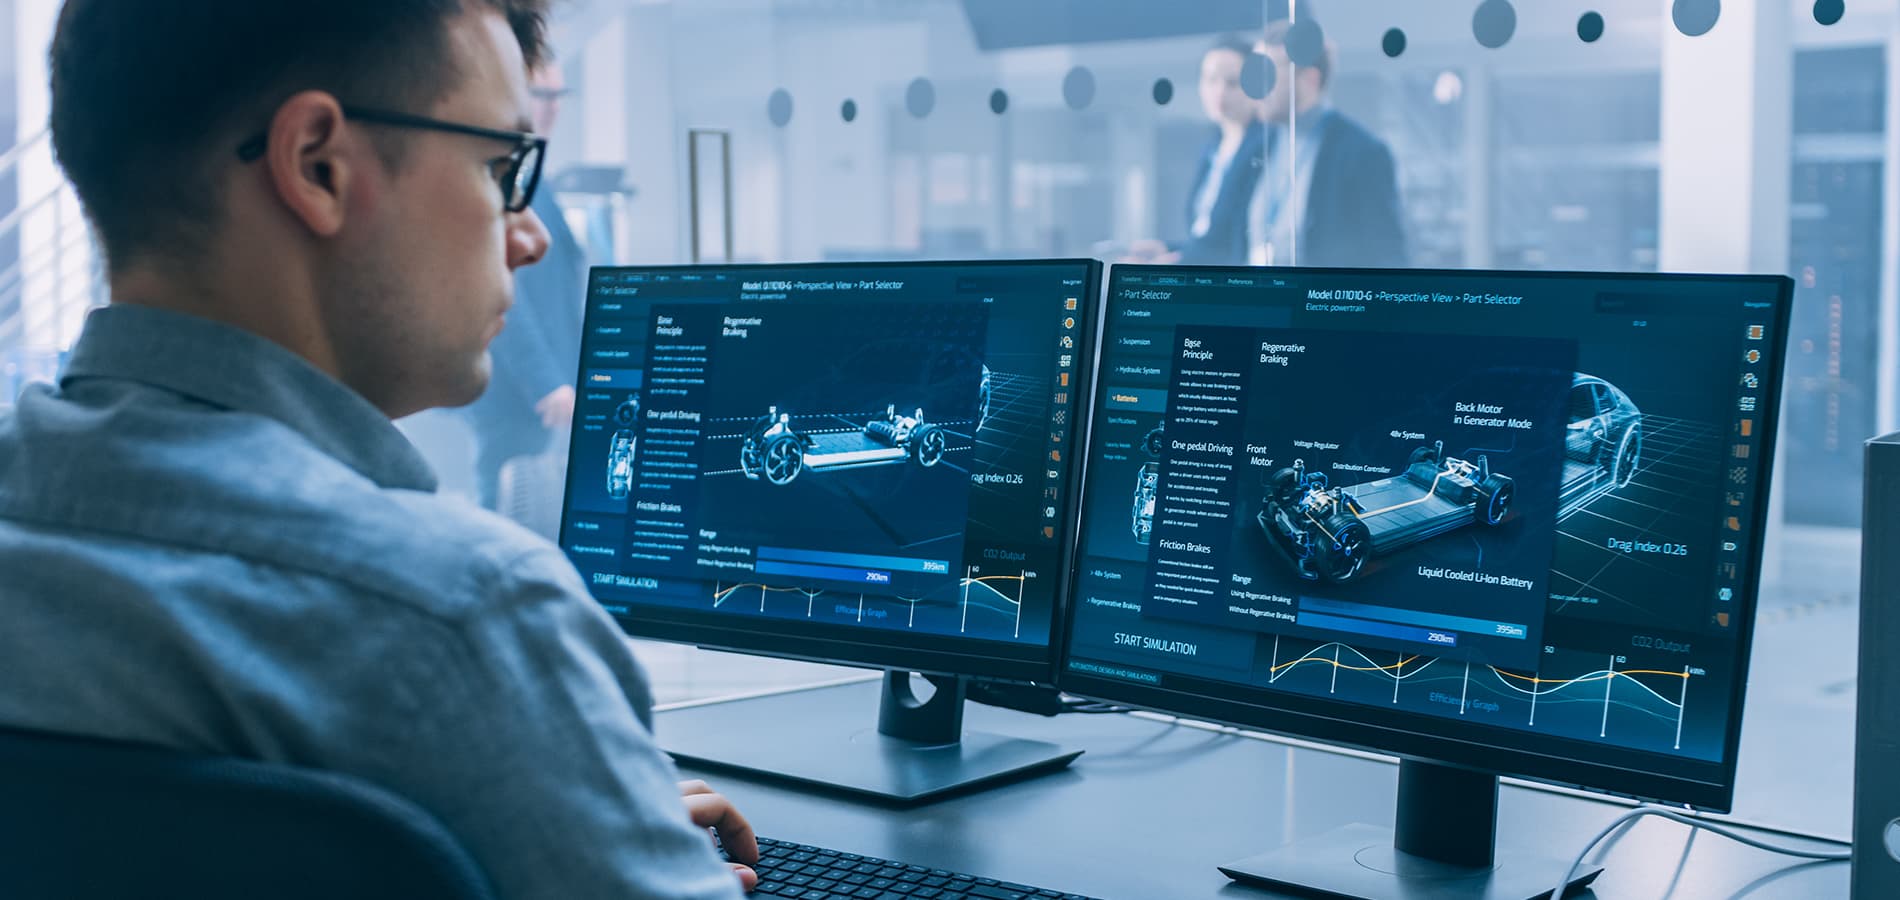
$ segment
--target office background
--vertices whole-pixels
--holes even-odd
[[[1306,10],[1338,50],[1330,102],[1391,146],[1413,266],[1789,273],[1797,282],[1781,454],[1737,795],[1738,817],[1840,837],[1848,830],[1862,440],[1900,425],[1900,145],[1892,48],[1900,44],[1900,5],[1893,0],[1517,0],[1314,0]],[[567,85],[548,172],[571,228],[595,264],[1119,255],[1146,239],[1184,239],[1198,162],[1212,132],[1198,97],[1202,55],[1221,32],[1257,26],[1267,12],[1259,2],[879,0],[568,0],[554,28]],[[78,204],[59,178],[46,138],[45,52],[56,0],[0,0],[0,145],[0,265],[0,405],[27,379],[50,377],[103,288]],[[666,701],[831,679],[846,671],[648,645],[640,649]],[[455,490],[475,493],[473,436],[461,416],[435,411],[403,423]],[[558,473],[535,495],[558,505]],[[546,519],[529,498],[516,513]]]

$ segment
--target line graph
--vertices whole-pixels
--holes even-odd
[[[1264,683],[1298,693],[1333,696],[1362,703],[1375,703],[1446,716],[1456,715],[1577,737],[1607,740],[1614,736],[1622,743],[1681,751],[1692,683],[1708,674],[1694,665],[1666,668],[1655,665],[1632,665],[1625,656],[1549,649],[1540,672],[1527,674],[1481,664],[1395,652],[1385,655],[1339,642],[1320,643],[1275,635]]]
[[[757,581],[712,583],[710,598],[712,610],[754,612],[779,618],[803,618],[818,622],[847,623],[987,637],[1000,636],[1022,639],[1027,590],[1040,577],[1037,572],[1019,569],[1006,574],[985,574],[980,567],[972,565],[952,587],[922,596],[885,595],[770,584]],[[802,611],[784,602],[795,598],[805,600]]]

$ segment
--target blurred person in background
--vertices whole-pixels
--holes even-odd
[[[530,206],[549,232],[548,255],[538,264],[515,272],[515,305],[508,316],[508,324],[490,345],[493,367],[489,388],[464,411],[477,442],[476,475],[482,504],[489,509],[500,509],[499,475],[509,460],[537,455],[563,443],[572,422],[588,264],[583,249],[571,231],[553,190],[544,185]],[[533,121],[538,134],[551,134],[558,119],[561,98],[568,93],[561,67],[551,57],[533,68],[530,85]]]
[[[1200,158],[1187,205],[1188,238],[1170,245],[1156,240],[1141,240],[1131,244],[1125,261],[1168,264],[1245,265],[1247,252],[1246,210],[1263,162],[1262,103],[1243,89],[1243,76],[1252,57],[1256,73],[1261,66],[1254,42],[1236,34],[1222,38],[1203,55],[1198,88],[1202,109],[1216,128]]]
[[[1277,76],[1264,101],[1265,138],[1264,164],[1247,210],[1248,264],[1329,267],[1403,267],[1409,263],[1395,160],[1389,147],[1363,125],[1333,107],[1327,94],[1336,70],[1337,49],[1329,40],[1310,65],[1295,66],[1288,53],[1288,39],[1294,24],[1280,8],[1280,17],[1270,22],[1258,47],[1274,67]],[[1299,3],[1299,22],[1313,21],[1311,4]]]

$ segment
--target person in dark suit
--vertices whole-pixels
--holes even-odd
[[[587,271],[585,253],[568,226],[552,189],[537,191],[531,207],[546,227],[551,241],[542,263],[516,271],[516,304],[508,315],[507,325],[489,347],[494,368],[489,387],[465,412],[477,440],[476,473],[483,506],[497,508],[501,467],[511,459],[545,452],[554,437],[567,433],[573,415]],[[535,68],[531,86],[535,126],[540,134],[552,133],[565,87],[560,67],[551,61]]]
[[[1395,160],[1389,147],[1363,125],[1332,107],[1327,97],[1337,54],[1329,43],[1313,65],[1293,66],[1286,47],[1291,23],[1282,19],[1269,25],[1259,47],[1279,74],[1265,100],[1263,114],[1266,124],[1264,165],[1248,209],[1249,263],[1261,264],[1345,267],[1404,267],[1409,260]]]

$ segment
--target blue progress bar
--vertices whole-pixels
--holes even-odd
[[[862,567],[930,574],[950,574],[949,563],[944,561],[782,548],[760,546],[756,551],[757,559],[778,562],[789,562],[851,567]]]
[[[1523,624],[1504,623],[1457,616],[1430,613],[1320,598],[1301,597],[1299,610],[1346,616],[1419,626],[1423,628],[1463,632],[1471,636],[1501,637],[1524,640],[1528,638],[1528,628]]]
[[[1454,648],[1459,644],[1457,632],[1424,629],[1403,625],[1355,619],[1305,612],[1300,612],[1296,620],[1298,625],[1341,632],[1415,642],[1435,646]]]
[[[886,586],[891,584],[891,573],[887,571],[765,561],[760,561],[754,564],[754,570],[757,574],[801,577],[840,582],[857,585],[869,585]]]

